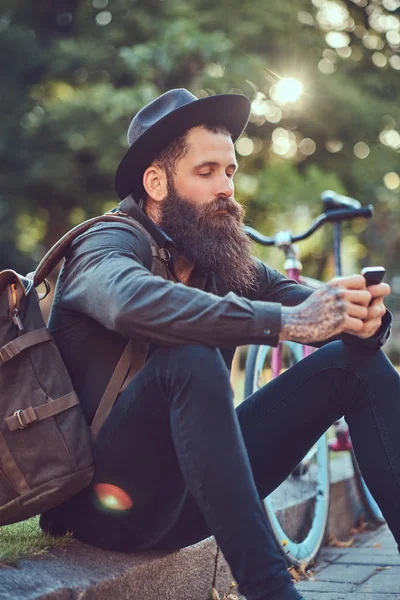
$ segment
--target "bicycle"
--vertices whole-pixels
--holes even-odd
[[[286,480],[264,500],[266,513],[279,548],[289,563],[295,565],[310,561],[315,558],[323,542],[328,518],[330,481],[329,474],[329,452],[326,432],[309,451],[301,462]],[[373,207],[370,205],[362,207],[359,201],[339,195],[331,191],[324,191],[321,196],[324,212],[315,219],[309,229],[298,235],[294,235],[289,231],[280,231],[273,237],[267,237],[250,227],[245,227],[246,234],[256,242],[264,246],[275,246],[285,253],[284,269],[288,277],[315,289],[323,282],[301,275],[302,268],[297,248],[293,243],[306,239],[326,223],[333,223],[334,229],[335,275],[341,275],[341,222],[361,218],[369,218],[373,216]],[[281,341],[276,348],[265,346],[249,346],[245,366],[245,397],[249,396],[266,383],[316,349],[289,341]],[[346,439],[346,449],[351,451],[355,474],[362,497],[367,507],[368,515],[375,515],[376,520],[383,517],[377,513],[378,508],[362,478],[347,434]],[[336,422],[337,429],[343,429],[340,422]]]

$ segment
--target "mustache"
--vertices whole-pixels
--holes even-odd
[[[214,201],[207,205],[203,206],[200,215],[200,219],[205,218],[212,216],[215,212],[222,211],[226,211],[230,215],[236,219],[237,221],[241,221],[243,219],[245,212],[243,206],[234,200],[223,197],[217,197]]]

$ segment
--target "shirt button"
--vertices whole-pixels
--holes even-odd
[[[272,333],[271,332],[270,329],[264,329],[264,334],[268,335]]]

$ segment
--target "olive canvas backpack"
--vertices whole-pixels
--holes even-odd
[[[0,526],[23,520],[54,507],[71,497],[89,484],[94,473],[92,442],[112,407],[118,394],[145,362],[149,345],[129,340],[101,400],[90,429],[85,419],[65,365],[41,314],[37,286],[44,282],[49,292],[49,284],[45,278],[64,256],[73,240],[97,222],[105,221],[125,223],[142,231],[148,238],[152,248],[153,260],[152,273],[166,277],[167,251],[158,247],[146,229],[128,215],[119,212],[106,214],[86,221],[65,234],[47,253],[34,272],[23,278],[12,270],[0,271]]]

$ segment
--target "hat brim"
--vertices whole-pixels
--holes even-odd
[[[115,178],[115,189],[120,200],[132,193],[138,201],[137,194],[142,189],[142,178],[144,172],[158,154],[164,148],[174,139],[193,127],[204,124],[208,125],[219,124],[223,125],[230,131],[233,142],[237,140],[246,126],[250,115],[251,104],[247,96],[236,94],[220,94],[199,99],[185,105],[166,115],[143,133],[128,149],[118,166]]]

